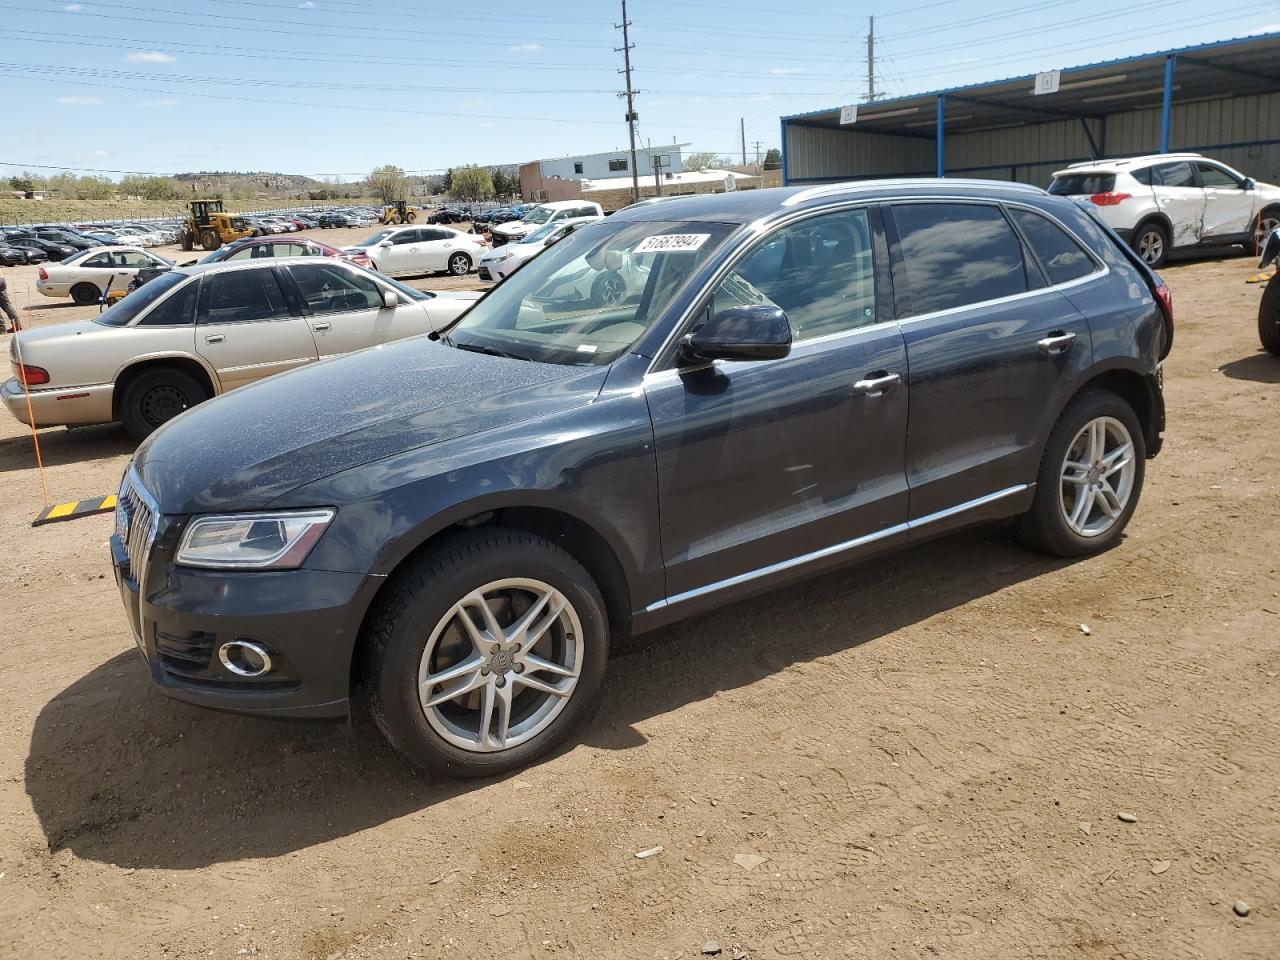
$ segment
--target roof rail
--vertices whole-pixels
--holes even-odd
[[[1041,195],[1045,192],[1042,188],[1013,181],[1004,181],[957,178],[922,178],[900,178],[848,181],[812,187],[798,191],[784,200],[781,206],[792,207],[816,198],[846,194],[862,193],[907,186],[929,186],[953,188],[974,188],[989,189],[994,186],[1006,189],[1013,189]]]

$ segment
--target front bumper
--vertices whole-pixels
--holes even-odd
[[[262,572],[197,570],[173,566],[172,557],[185,523],[178,518],[162,517],[141,572],[130,569],[129,553],[118,532],[109,540],[113,567],[131,629],[157,688],[168,697],[198,706],[260,716],[320,719],[344,717],[348,715],[353,651],[363,617],[382,579],[363,575],[306,569]],[[262,677],[245,678],[228,671],[217,655],[221,645],[235,639],[255,641],[270,652],[274,668]]]
[[[28,394],[16,378],[10,378],[0,386],[0,399],[12,415],[22,423],[40,428],[56,426],[74,426],[107,423],[112,420],[112,408],[113,384],[104,384],[46,389],[34,388]]]

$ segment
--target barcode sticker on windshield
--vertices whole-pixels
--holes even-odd
[[[652,252],[679,252],[694,251],[699,248],[710,238],[710,234],[666,234],[647,237],[635,248],[634,253],[640,254]]]

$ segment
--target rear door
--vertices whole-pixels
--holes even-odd
[[[950,515],[967,520],[988,503],[1012,503],[1036,478],[1046,419],[1092,361],[1089,324],[1060,291],[1049,285],[1001,207],[991,202],[947,201],[897,202],[888,206],[895,296],[907,350],[910,406],[906,453],[912,522],[930,521],[930,533]]]
[[[1194,246],[1201,241],[1205,208],[1205,195],[1192,164],[1189,160],[1157,164],[1153,171],[1152,184],[1158,206],[1172,224],[1172,246]]]
[[[215,370],[225,390],[313,362],[317,357],[317,350],[307,318],[290,307],[273,266],[255,266],[207,274],[203,279],[197,316],[196,349]]]
[[[325,258],[312,263],[291,265],[286,268],[300,295],[321,358],[350,352],[399,338],[429,332],[432,328],[425,308],[418,304],[407,304],[391,309],[384,307],[381,287],[370,277]]]
[[[1252,191],[1246,190],[1244,180],[1221,166],[1208,162],[1197,162],[1197,169],[1205,197],[1202,239],[1206,241],[1236,239],[1250,234],[1255,210],[1255,197]]]

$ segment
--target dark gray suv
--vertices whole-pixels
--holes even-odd
[[[612,637],[645,631],[805,575],[992,518],[1013,517],[1025,542],[1063,557],[1093,554],[1117,543],[1139,500],[1146,460],[1158,451],[1165,419],[1159,367],[1173,340],[1169,291],[1116,236],[1072,202],[1014,183],[911,180],[646,201],[578,231],[507,278],[444,334],[402,341],[287,373],[199,405],[142,444],[122,484],[111,553],[135,637],[161,690],[189,703],[272,716],[343,717],[359,691],[388,740],[423,767],[452,776],[488,775],[518,767],[561,743],[596,705]]]

